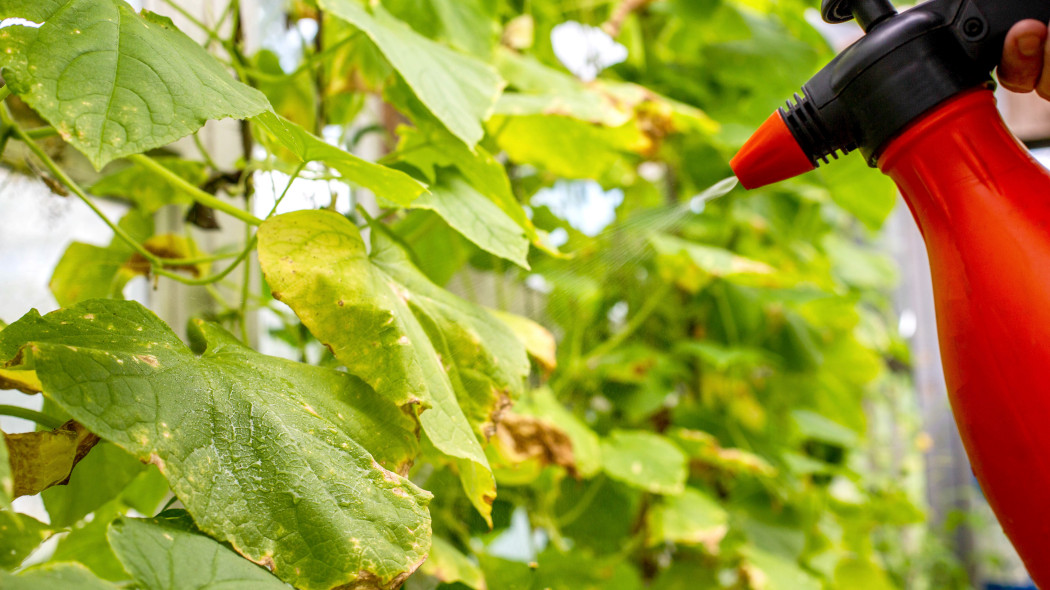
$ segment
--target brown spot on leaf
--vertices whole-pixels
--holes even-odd
[[[156,452],[151,453],[148,459],[148,464],[156,465],[161,472],[164,473],[166,468],[165,462]]]
[[[337,301],[337,305],[342,308],[345,304],[345,302],[341,299]]]
[[[266,568],[272,573],[276,571],[276,566],[274,561],[272,555],[264,555],[261,559],[257,560],[253,559],[250,557],[246,556],[249,560],[256,564]]]
[[[564,431],[552,424],[536,417],[507,413],[496,426],[496,439],[510,461],[520,463],[534,458],[544,465],[557,465],[563,467],[573,476],[577,476],[575,458],[571,440]]]
[[[153,355],[136,355],[136,359],[140,361],[149,365],[154,368],[159,368],[160,366],[158,359]]]

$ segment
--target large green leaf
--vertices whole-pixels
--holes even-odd
[[[263,568],[250,562],[210,537],[183,529],[163,518],[148,520],[124,518],[115,520],[110,526],[108,536],[116,555],[141,586],[153,590],[194,590],[219,587],[230,590],[287,590],[287,586]]]
[[[247,348],[215,325],[197,321],[190,326],[194,349],[187,348],[156,316],[134,302],[92,301],[42,317],[33,312],[0,333],[0,353],[19,348],[25,361],[34,365],[49,397],[96,432],[138,457],[158,465],[200,527],[257,563],[265,564],[281,578],[303,588],[328,588],[343,584],[390,588],[418,567],[429,547],[430,520],[426,508],[430,495],[384,467],[402,471],[417,452],[413,421],[355,378],[344,373],[264,356]]]
[[[393,17],[379,3],[371,3],[371,14],[359,0],[321,0],[320,5],[323,9],[353,24],[372,40],[424,105],[455,135],[472,148],[484,135],[482,124],[489,116],[503,87],[503,82],[493,67],[479,60],[457,52],[418,34],[407,25]]]
[[[208,119],[251,117],[270,108],[263,94],[232,79],[220,63],[165,18],[151,13],[137,14],[123,0],[11,0],[0,6],[0,18],[20,17],[43,25],[39,27],[10,26],[0,30],[0,64],[9,87],[55,127],[64,138],[81,151],[98,169],[113,159],[162,146],[198,130]]]
[[[258,123],[266,130],[275,141],[294,154],[297,159],[302,162],[319,161],[338,172],[346,181],[372,190],[376,195],[406,206],[427,190],[420,183],[404,173],[360,158],[336,146],[329,144],[296,124],[267,111],[254,119]]]
[[[98,578],[82,565],[74,563],[53,563],[23,571],[16,576],[0,570],[0,586],[5,590],[47,590],[64,589],[89,590],[118,590],[117,586]]]
[[[50,527],[27,515],[7,510],[0,510],[0,570],[17,568],[27,556],[46,538],[50,531]]]
[[[448,224],[482,249],[525,268],[529,268],[527,257],[529,250],[529,241],[524,231],[497,206],[456,174],[445,174],[440,184],[432,186],[429,193],[417,199],[411,206],[432,210],[445,219]]]
[[[684,491],[687,473],[686,466],[686,456],[678,447],[663,437],[653,433],[642,431],[614,431],[609,437],[602,441],[601,447],[603,466],[609,476],[630,485],[658,494],[679,494]]]
[[[367,381],[377,392],[400,406],[421,402],[426,409],[419,416],[424,431],[438,450],[461,461],[457,462],[469,496],[486,518],[494,495],[494,483],[477,435],[490,436],[494,422],[509,400],[521,392],[529,365],[524,348],[511,331],[481,308],[466,302],[429,282],[411,263],[405,253],[378,229],[374,229],[371,257],[357,228],[343,216],[327,211],[300,211],[265,221],[259,232],[260,263],[276,298],[290,305],[304,323],[352,373]]]

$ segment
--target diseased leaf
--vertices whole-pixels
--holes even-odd
[[[290,151],[301,162],[320,161],[340,174],[345,181],[369,189],[379,196],[402,205],[407,205],[427,191],[421,184],[403,172],[362,159],[333,145],[329,144],[292,122],[278,116],[271,112],[266,112],[255,118],[255,122],[261,125],[279,145]]]
[[[500,484],[524,485],[536,479],[544,467],[551,465],[563,467],[572,474],[576,474],[576,465],[571,440],[564,431],[550,421],[531,416],[508,412],[501,417],[496,427],[496,432],[489,453],[494,470]]]
[[[81,564],[71,563],[51,563],[25,570],[16,575],[0,570],[0,586],[5,590],[49,590],[62,589],[93,590],[118,590],[118,586],[100,579]]]
[[[60,135],[85,154],[97,169],[113,159],[157,148],[196,131],[209,119],[251,117],[270,108],[263,94],[232,79],[225,69],[197,43],[179,31],[169,19],[151,13],[137,14],[123,0],[10,0],[0,8],[0,19],[16,17],[43,24],[38,28],[15,25],[0,29],[0,62],[7,85],[59,131]]]
[[[524,230],[515,223],[496,205],[456,174],[443,174],[441,182],[430,187],[430,192],[421,196],[412,203],[412,207],[432,210],[445,219],[448,224],[480,248],[496,256],[507,259],[525,269],[530,269],[528,262],[529,242]]]
[[[110,443],[103,442],[93,449],[72,471],[67,485],[52,487],[43,491],[42,497],[52,525],[56,527],[65,527],[71,525],[107,502],[117,497],[147,466],[122,449]]]
[[[20,391],[27,394],[35,394],[41,391],[42,386],[34,371],[30,370],[22,370],[0,369],[0,390],[10,389]]]
[[[0,570],[16,568],[47,537],[50,532],[49,526],[27,515],[7,510],[0,510]]]
[[[289,587],[263,568],[248,561],[212,538],[169,525],[163,517],[147,520],[120,518],[109,525],[108,537],[117,556],[139,584],[152,590],[191,590],[219,587],[231,590],[285,590]]]
[[[157,173],[148,169],[137,162],[132,162],[129,166],[103,177],[90,187],[89,192],[94,195],[113,197],[129,201],[146,212],[153,213],[165,206],[174,204],[189,205],[194,202],[190,195],[167,182],[158,181]],[[153,158],[155,162],[168,169],[194,186],[200,186],[208,179],[205,164],[170,156],[158,156]]]
[[[615,431],[602,441],[601,449],[603,466],[606,473],[612,478],[633,486],[658,494],[675,495],[684,492],[687,473],[685,455],[679,448],[665,438],[653,433],[642,431]]]
[[[719,554],[719,544],[728,532],[729,515],[716,501],[700,491],[690,487],[682,495],[665,497],[647,514],[650,544],[667,542],[703,547],[708,554],[715,555]]]
[[[555,424],[570,439],[575,473],[582,477],[590,477],[601,471],[601,447],[598,435],[560,403],[549,388],[541,388],[532,391],[515,404],[514,411],[524,415],[533,416]]]
[[[13,481],[13,497],[36,494],[52,486],[65,482],[74,466],[87,455],[93,446],[99,442],[99,438],[78,422],[71,420],[59,428],[51,431],[41,431],[13,434],[2,433],[9,457]]]
[[[455,458],[470,499],[487,518],[494,493],[494,482],[477,436],[489,436],[501,410],[522,390],[529,368],[525,350],[508,328],[479,308],[434,285],[413,267],[406,254],[379,230],[374,228],[371,258],[357,228],[343,216],[327,211],[300,211],[265,221],[259,232],[260,264],[276,298],[289,304],[314,335],[328,346],[349,371],[367,381],[377,392],[398,405],[424,404],[419,423],[438,451]]]
[[[69,306],[84,300],[98,298],[122,298],[122,292],[127,283],[142,270],[141,264],[137,269],[128,263],[135,254],[134,248],[118,237],[114,237],[107,248],[78,242],[71,243],[54,269],[49,286],[60,306]],[[143,242],[154,234],[154,226],[152,218],[142,210],[134,209],[124,216],[117,225],[133,239]]]
[[[0,333],[0,351],[19,350],[35,366],[49,397],[111,442],[159,466],[202,530],[231,545],[244,556],[273,570],[281,579],[311,590],[353,583],[362,588],[394,588],[423,561],[429,546],[430,520],[426,508],[430,495],[388,469],[404,469],[417,450],[413,422],[395,406],[384,401],[359,380],[345,373],[268,357],[248,349],[219,327],[200,321],[191,324],[192,350],[186,347],[156,316],[134,302],[91,301],[41,317],[33,312]]]
[[[459,582],[475,590],[487,590],[484,576],[479,566],[474,563],[447,541],[440,537],[434,537],[430,554],[426,562],[421,566],[420,571],[436,578],[445,584],[453,584]]]
[[[391,16],[380,4],[371,3],[371,12],[356,0],[320,0],[320,8],[353,24],[371,39],[420,100],[445,127],[472,149],[484,135],[482,124],[489,116],[504,84],[494,68],[483,62],[421,36],[404,23]]]

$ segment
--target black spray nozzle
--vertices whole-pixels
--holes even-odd
[[[1031,18],[1046,22],[1050,19],[1050,0],[932,0],[898,14],[888,0],[824,0],[821,13],[827,22],[844,22],[855,18],[868,34],[844,51],[802,87],[802,96],[780,110],[781,117],[814,165],[858,148],[872,166],[889,140],[903,132],[908,125],[947,100],[963,92],[992,83],[990,75],[1000,60],[1007,32],[1017,22]]]
[[[822,17],[826,22],[834,24],[847,22],[855,18],[866,32],[883,20],[898,13],[889,0],[823,0],[821,8]]]

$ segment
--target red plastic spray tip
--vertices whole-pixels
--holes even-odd
[[[779,111],[775,111],[748,141],[731,161],[730,165],[735,174],[745,188],[750,190],[778,182],[813,170],[815,166],[804,152],[782,118]]]

